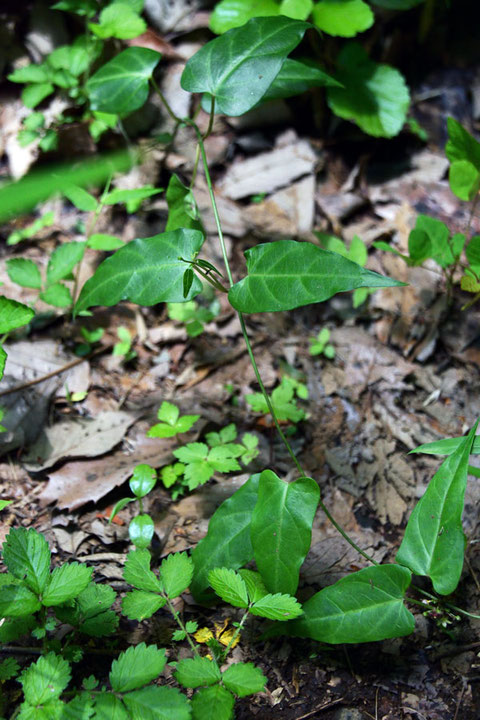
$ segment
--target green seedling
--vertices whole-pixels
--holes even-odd
[[[196,301],[191,301],[183,303],[167,303],[167,310],[169,318],[185,325],[185,328],[189,337],[196,337],[204,331],[204,325],[212,321],[220,313],[220,304],[217,298],[215,299],[206,307],[199,306]]]
[[[119,341],[113,346],[112,355],[122,357],[124,363],[128,363],[137,356],[136,351],[132,350],[132,344],[133,340],[129,330],[123,326],[119,326],[117,329],[117,334]]]
[[[23,229],[13,231],[7,238],[7,245],[15,245],[25,239],[31,239],[41,230],[46,227],[50,227],[54,221],[54,215],[53,211],[49,211]]]
[[[328,342],[331,334],[329,329],[324,328],[317,334],[316,338],[310,338],[310,345],[309,352],[311,356],[323,355],[329,359],[334,359],[336,354],[334,346]]]
[[[157,481],[157,474],[155,469],[146,464],[140,464],[135,467],[129,485],[134,497],[122,498],[117,502],[112,510],[109,520],[109,524],[119,512],[131,502],[138,501],[140,514],[133,518],[129,525],[129,536],[132,543],[139,548],[145,548],[149,546],[153,537],[154,531],[154,523],[151,517],[143,511],[143,498],[151,492]]]
[[[315,234],[318,238],[325,249],[335,252],[363,267],[367,264],[368,252],[365,244],[358,235],[354,236],[348,248],[345,242],[339,238],[325,233],[317,232]],[[353,291],[352,302],[354,308],[361,306],[367,299],[369,295],[375,292],[373,288],[362,287]]]
[[[271,402],[276,416],[280,422],[285,422],[289,421],[295,424],[305,419],[307,415],[303,408],[297,406],[297,398],[304,399],[308,399],[308,391],[305,385],[288,376],[283,376],[279,386],[273,390],[271,397]],[[246,401],[253,411],[267,415],[272,414],[263,393],[259,392],[244,396]]]
[[[104,334],[104,328],[97,328],[91,331],[84,327],[80,327],[80,331],[85,342],[78,344],[75,348],[75,354],[81,357],[88,355],[92,352],[95,345],[97,343],[100,341]]]
[[[189,415],[181,416],[178,407],[171,403],[164,401],[158,411],[157,416],[160,422],[151,427],[147,433],[147,437],[154,438],[165,438],[174,437],[179,434],[188,432],[201,416],[199,415]]]

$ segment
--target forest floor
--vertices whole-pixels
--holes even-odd
[[[243,251],[258,242],[289,236],[318,242],[313,230],[339,235],[348,243],[357,234],[369,248],[367,267],[408,283],[407,287],[380,289],[354,310],[350,294],[289,313],[248,316],[247,324],[265,386],[271,391],[288,374],[308,387],[308,399],[298,401],[308,418],[292,428],[291,441],[306,472],[318,482],[326,506],[357,543],[380,561],[393,561],[410,511],[440,464],[439,457],[407,453],[422,443],[463,434],[480,417],[480,309],[461,310],[467,296],[456,289],[449,304],[438,267],[409,268],[400,257],[373,249],[374,240],[389,240],[403,253],[418,213],[427,213],[446,222],[453,231],[463,231],[469,221],[468,209],[449,192],[444,152],[446,114],[472,120],[470,104],[448,108],[436,99],[418,100],[415,109],[430,136],[427,144],[406,133],[391,141],[375,141],[348,130],[321,142],[303,118],[310,109],[304,101],[284,103],[234,121],[218,118],[207,146],[234,276],[244,273]],[[158,469],[172,461],[176,441],[145,438],[163,399],[178,404],[183,413],[199,413],[202,419],[183,440],[195,440],[234,421],[240,434],[248,430],[259,437],[260,456],[239,475],[220,477],[175,501],[159,482],[145,504],[155,523],[154,552],[158,559],[174,551],[191,550],[205,534],[212,512],[254,472],[269,467],[284,477],[293,477],[292,464],[265,418],[251,410],[244,396],[258,390],[236,318],[222,297],[219,312],[198,337],[189,338],[183,324],[169,318],[164,305],[144,309],[130,304],[95,311],[90,319],[47,315],[26,337],[9,342],[6,374],[0,385],[0,406],[15,417],[0,436],[0,494],[14,503],[1,513],[0,545],[11,527],[33,527],[45,534],[58,561],[77,560],[94,566],[96,580],[109,582],[119,593],[126,588],[121,572],[129,545],[127,527],[136,509],[129,504],[110,525],[108,519],[113,503],[129,493],[127,482],[136,463],[147,463]],[[232,657],[258,664],[268,677],[267,691],[237,703],[238,719],[407,720],[474,720],[480,715],[480,634],[478,621],[451,617],[447,628],[414,606],[417,625],[412,636],[372,644],[334,647],[292,638],[256,642],[254,624],[243,636]],[[4,295],[26,303],[35,301],[35,292],[13,285],[5,271],[6,258],[28,257],[45,268],[50,251],[63,241],[83,239],[78,229],[90,219],[59,197],[46,203],[41,212],[53,211],[54,223],[16,246],[0,246],[0,278]],[[314,525],[311,550],[301,571],[300,600],[365,564],[319,512]],[[480,485],[475,477],[469,482],[465,507],[466,562],[454,604],[480,614]],[[182,129],[171,152],[154,150],[116,186],[133,187],[150,182],[164,186],[172,169],[188,182],[194,161],[193,136]],[[96,230],[120,236],[125,241],[162,232],[168,207],[160,194],[131,216],[117,207],[105,207]],[[160,614],[141,623],[121,620],[120,642],[167,642],[172,623]],[[208,234],[206,258],[219,265],[221,261],[203,175],[199,172],[194,190]],[[177,45],[162,82],[164,90],[179,113],[186,100],[177,83],[183,66],[182,45]],[[1,132],[10,140],[3,170],[16,160],[11,140],[19,126],[20,102],[11,96],[0,116]],[[187,594],[183,609],[186,616],[210,627],[233,620],[224,608],[203,609]],[[83,327],[105,329],[94,354],[81,360],[74,353]],[[119,325],[129,330],[137,357],[128,362],[112,353]],[[310,355],[310,341],[323,328],[330,329],[335,358]],[[445,74],[434,79],[441,91],[455,85],[468,94],[469,74]],[[99,253],[88,249],[80,271],[83,283],[98,263]],[[33,214],[3,229],[3,236],[34,219]],[[81,401],[71,402],[72,393],[87,393]],[[81,126],[72,142],[85,142]],[[36,300],[38,314],[52,310]]]

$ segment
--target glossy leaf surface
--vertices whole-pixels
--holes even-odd
[[[133,544],[138,548],[142,549],[148,547],[152,539],[154,532],[154,524],[152,518],[147,514],[142,514],[133,518],[129,525],[129,537]]]
[[[396,557],[397,562],[407,567],[416,574],[429,576],[436,591],[443,596],[454,591],[458,583],[462,571],[465,545],[465,538],[462,526],[463,505],[468,473],[468,462],[478,422],[461,442],[458,447],[442,464],[430,482],[426,491],[413,510],[407,525],[404,538]]]
[[[300,242],[289,240],[282,240],[258,245],[245,252],[248,273],[247,277],[234,285],[229,292],[229,299],[234,308],[246,313],[290,310],[301,306],[326,300],[338,293],[361,287],[387,287],[403,285],[396,281],[365,269],[337,254],[324,250],[309,242]]]
[[[149,89],[149,81],[155,68],[161,57],[159,53],[151,49],[138,47],[131,47],[124,50],[100,68],[88,81],[86,87],[92,110],[121,115],[129,114],[143,105],[148,97]]]
[[[319,487],[312,478],[304,477],[290,483],[285,482],[270,470],[264,470],[260,476],[257,502],[252,516],[251,527],[251,538],[256,564],[269,593],[281,593],[294,595],[298,586],[300,568],[310,548],[312,523],[319,502],[320,494]]]
[[[114,305],[124,298],[147,307],[162,302],[183,302],[183,275],[188,264],[178,259],[192,260],[199,251],[203,243],[204,237],[199,231],[179,229],[149,238],[134,240],[118,250],[115,254],[100,264],[95,273],[82,288],[75,310],[79,312],[93,305]],[[188,299],[195,297],[202,289],[201,281],[195,278]]]
[[[350,574],[317,593],[303,605],[303,616],[287,625],[289,634],[302,637],[309,637],[319,641],[334,644],[368,642],[410,634],[414,628],[414,619],[403,603],[405,592],[411,582],[411,573],[405,568],[398,565],[382,565],[364,569]]]
[[[181,83],[184,90],[191,92],[208,93],[208,98],[215,97],[215,112],[233,116],[242,115],[257,104],[269,87],[280,70],[286,57],[299,43],[310,24],[281,16],[273,18],[254,18],[241,27],[233,29],[208,43],[189,60],[182,75]],[[210,99],[207,99],[206,108],[210,108]]]
[[[437,455],[451,455],[461,444],[466,439],[462,436],[461,437],[447,438],[429,443],[423,444],[410,451],[410,453],[421,453]],[[480,454],[480,436],[475,436],[471,450],[471,454]]]
[[[257,499],[259,475],[254,475],[231,497],[224,501],[215,512],[210,520],[207,535],[197,545],[192,554],[195,570],[193,580],[190,587],[192,593],[197,600],[204,602],[212,602],[214,597],[212,592],[205,592],[209,586],[208,575],[209,571],[218,567],[225,567],[237,569],[248,563],[253,558],[253,552],[250,536],[250,526],[251,516]]]
[[[339,82],[319,68],[299,61],[287,58],[279,72],[263,97],[261,102],[279,98],[286,98],[300,94],[313,87],[332,86],[342,87]]]

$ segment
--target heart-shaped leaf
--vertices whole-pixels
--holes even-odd
[[[191,261],[200,250],[204,240],[203,236],[199,231],[180,229],[149,238],[139,239],[130,242],[100,264],[95,273],[82,288],[75,311],[79,312],[95,305],[113,306],[123,299],[147,306],[163,302],[183,302],[183,275],[189,264],[178,258]],[[187,299],[191,299],[201,292],[202,285],[199,279],[195,277]]]
[[[88,93],[92,110],[123,115],[128,114],[141,107],[147,99],[149,91],[149,81],[155,68],[161,57],[159,53],[151,49],[139,47],[131,47],[121,52],[103,66],[88,80],[86,88]]]
[[[309,242],[301,242],[285,240],[258,245],[245,253],[248,275],[229,290],[229,300],[236,309],[245,313],[280,311],[290,310],[301,306],[326,300],[338,293],[361,287],[390,287],[404,284],[365,269],[336,253],[324,250]]]
[[[181,81],[182,89],[192,92],[207,93],[206,108],[210,110],[211,98],[215,97],[215,112],[233,116],[241,115],[256,105],[263,96],[279,72],[287,55],[298,45],[310,24],[285,17],[253,18],[243,26],[230,30],[224,35],[209,42],[187,62]]]

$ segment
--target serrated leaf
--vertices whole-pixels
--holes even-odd
[[[155,645],[147,645],[143,642],[135,646],[130,647],[119,655],[118,659],[113,661],[111,671],[109,675],[110,684],[115,692],[125,692],[139,688],[149,683],[160,675],[166,664],[166,654],[164,649],[160,649]]]
[[[224,568],[215,568],[208,573],[208,581],[218,596],[226,602],[236,607],[246,608],[248,605],[248,598],[247,587],[244,581],[240,575],[232,569]]]
[[[138,548],[145,548],[149,546],[154,533],[154,524],[152,518],[147,514],[141,514],[132,519],[129,525],[129,537],[133,544]]]
[[[141,590],[135,590],[126,594],[122,601],[122,613],[130,619],[139,620],[143,620],[150,617],[162,607],[166,604],[166,599],[158,594]]]
[[[94,702],[90,695],[86,692],[82,692],[74,697],[72,700],[64,705],[60,716],[60,720],[89,720],[94,714]]]
[[[98,70],[88,81],[86,87],[92,110],[123,115],[128,114],[141,107],[147,99],[149,91],[149,81],[156,66],[161,58],[160,54],[150,49],[138,47],[131,47],[122,51]]]
[[[193,577],[193,562],[189,556],[185,553],[174,553],[166,557],[162,562],[160,569],[160,576],[164,591],[170,599],[174,599],[187,589]]]
[[[370,60],[362,46],[356,43],[349,43],[340,52],[337,62],[338,71],[335,78],[344,88],[328,87],[327,92],[328,104],[334,113],[340,117],[354,122],[365,132],[376,137],[393,137],[399,133],[405,121],[410,99],[408,88],[403,77],[399,71],[386,64],[378,64]]]
[[[479,173],[480,171],[480,144],[458,121],[451,117],[447,118],[448,139],[445,148],[445,154],[451,163],[459,161],[467,161],[473,164]]]
[[[86,589],[81,592],[77,599],[77,604],[81,617],[85,619],[92,618],[104,612],[112,605],[115,600],[116,595],[114,590],[108,585],[101,585],[97,583],[91,582]]]
[[[317,593],[303,605],[303,616],[287,625],[282,631],[294,636],[309,637],[319,641],[332,644],[370,642],[407,635],[413,632],[415,622],[413,616],[406,608],[403,602],[405,593],[411,581],[411,572],[405,568],[394,564],[369,567],[350,574],[335,583]]]
[[[20,666],[17,661],[13,658],[7,658],[0,662],[0,682],[4,682],[16,676],[20,670]]]
[[[0,334],[4,334],[29,323],[34,316],[34,312],[32,309],[21,303],[3,296],[0,296]]]
[[[200,417],[199,415],[187,415],[179,417],[179,411],[176,406],[164,400],[158,412],[158,417],[161,422],[151,427],[147,434],[148,437],[158,437],[162,438],[169,437],[173,437],[177,434],[187,432]]]
[[[193,462],[186,464],[184,472],[184,479],[187,486],[191,491],[200,485],[207,483],[213,476],[215,471],[215,470],[211,464],[205,461],[200,461],[196,462]]]
[[[129,485],[132,492],[136,497],[141,498],[145,496],[152,490],[156,483],[157,479],[157,474],[154,468],[146,464],[140,464],[135,466],[132,477],[129,482]]]
[[[248,275],[230,289],[228,296],[231,304],[238,310],[245,313],[283,311],[326,300],[337,293],[361,287],[391,287],[403,285],[396,281],[365,269],[335,253],[324,250],[309,242],[300,242],[289,240],[283,240],[258,245],[245,252]]]
[[[19,679],[22,685],[26,702],[34,706],[50,702],[55,699],[58,699],[69,683],[71,675],[69,663],[60,656],[50,651],[48,654],[39,658],[36,662],[31,664],[27,669],[23,671]]]
[[[195,693],[191,701],[192,713],[192,720],[210,720],[212,716],[212,708],[215,708],[215,720],[230,720],[234,717],[233,713],[235,700],[233,695],[225,688],[220,685],[215,686],[201,689]]]
[[[72,295],[67,287],[61,283],[57,283],[50,286],[44,291],[39,294],[39,298],[46,303],[56,307],[62,308],[71,307],[73,300]]]
[[[23,585],[10,584],[2,586],[0,600],[0,617],[21,617],[26,616],[40,609],[41,604],[36,594],[31,590]]]
[[[268,594],[257,600],[250,609],[251,614],[267,618],[272,620],[283,621],[291,620],[296,617],[302,614],[302,607],[294,597],[286,594],[277,593],[275,594]]]
[[[183,184],[176,174],[172,174],[166,192],[166,197],[168,208],[168,216],[165,230],[169,231],[181,228],[193,229],[204,233],[204,229],[200,217],[197,205],[191,188]]]
[[[23,287],[38,289],[41,287],[42,281],[40,272],[36,264],[31,260],[23,258],[13,258],[6,261],[7,274],[11,281]]]
[[[340,83],[321,69],[313,65],[287,58],[279,72],[261,100],[261,102],[282,98],[286,98],[301,94],[314,87],[334,86],[341,87]]]
[[[194,576],[190,589],[196,599],[203,602],[212,602],[212,593],[206,592],[209,584],[208,579],[208,574],[211,569],[222,566],[237,569],[247,564],[253,558],[253,551],[250,538],[250,525],[251,515],[258,496],[259,473],[252,477],[228,499],[224,501],[211,517],[206,537],[199,542],[192,553],[192,559],[194,563]]]
[[[126,694],[123,699],[130,712],[132,720],[190,720],[190,707],[188,699],[177,688],[167,687],[150,686]]]
[[[131,720],[131,717],[121,699],[112,693],[102,692],[95,695],[95,720]]]
[[[147,28],[146,23],[130,5],[128,0],[121,2],[114,2],[110,4],[101,11],[99,18],[99,23],[89,23],[88,27],[94,34],[103,39],[114,37],[120,39],[130,39],[135,38],[144,33]]]
[[[206,657],[194,656],[196,657],[180,660],[177,664],[174,675],[177,681],[186,688],[196,688],[202,686],[206,686],[215,684],[219,682],[221,678],[221,673],[216,663]]]
[[[93,617],[88,618],[81,623],[78,628],[80,632],[81,632],[92,637],[100,637],[112,634],[117,629],[119,622],[119,618],[114,610],[107,610]]]
[[[227,689],[239,697],[244,697],[251,694],[264,691],[267,679],[259,668],[254,666],[253,663],[236,663],[229,666],[226,671],[222,673],[222,681]]]
[[[300,568],[310,548],[312,524],[320,497],[319,487],[312,478],[300,478],[293,482],[287,483],[270,470],[264,470],[260,476],[257,503],[252,515],[251,526],[251,538],[256,564],[267,589],[272,593],[281,593],[294,595],[298,586]]]
[[[329,35],[344,37],[352,37],[372,26],[374,22],[374,15],[368,4],[362,0],[323,0],[315,4],[312,13],[313,21],[318,28]]]
[[[238,572],[246,584],[249,602],[256,602],[268,594],[268,592],[262,579],[260,573],[248,569],[242,568]]]
[[[480,174],[476,167],[468,160],[459,160],[454,162],[450,165],[449,172],[449,184],[453,193],[462,200],[467,201],[472,201],[479,189],[480,185]]]
[[[437,593],[447,595],[454,591],[459,581],[463,565],[465,545],[465,537],[462,526],[462,518],[468,471],[468,462],[478,422],[471,430],[467,437],[463,438],[456,450],[444,461],[430,482],[425,493],[413,510],[407,525],[404,538],[396,557],[397,562],[409,568],[416,574],[429,576]]]
[[[42,604],[47,607],[58,605],[74,598],[84,590],[90,582],[92,573],[92,569],[82,564],[74,562],[54,569],[42,596]]]
[[[19,528],[10,530],[3,545],[2,551],[4,563],[11,574],[20,579],[24,578],[25,584],[36,594],[42,593],[48,581],[51,556],[48,544],[44,537],[34,529]]]
[[[47,281],[48,285],[56,283],[69,275],[77,264],[83,257],[85,250],[85,242],[69,242],[61,245],[55,249],[50,257],[47,269]]]
[[[151,555],[147,549],[138,549],[128,554],[123,573],[124,580],[133,586],[141,590],[156,592],[162,591],[162,585],[156,576],[150,568]]]
[[[78,209],[85,212],[93,212],[98,208],[98,203],[95,197],[81,187],[73,186],[64,190],[63,193],[68,200]]]
[[[183,302],[183,274],[188,264],[178,259],[192,260],[200,250],[204,240],[203,235],[197,231],[180,229],[148,238],[135,240],[130,242],[100,264],[95,273],[83,287],[75,309],[77,313],[94,305],[114,305],[123,299],[148,306],[163,302]],[[195,277],[190,294],[191,299],[202,291],[202,283]]]
[[[307,23],[283,17],[271,18],[253,18],[241,27],[235,28],[204,45],[187,63],[181,78],[181,85],[185,91],[207,93],[206,102],[207,110],[210,109],[211,97],[215,97],[215,112],[233,116],[242,115],[257,104],[266,92],[280,70],[287,55],[298,45],[307,29],[311,26]]]

